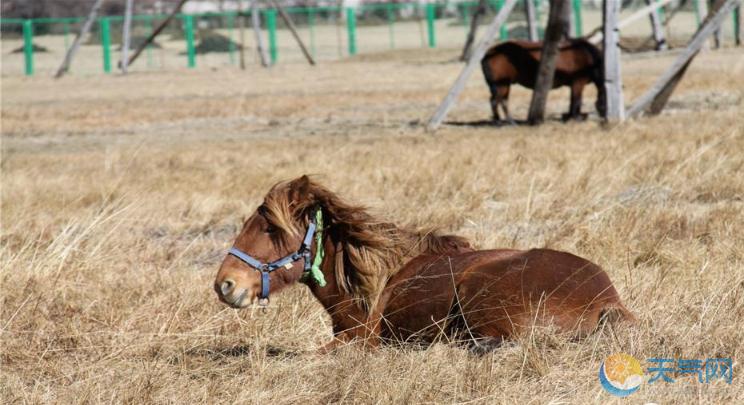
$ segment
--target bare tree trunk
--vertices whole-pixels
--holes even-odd
[[[470,49],[474,40],[477,30],[479,18],[484,15],[486,11],[487,4],[487,0],[479,0],[478,4],[472,15],[470,27],[462,53],[460,57],[460,61],[466,61],[468,58],[470,53]]]
[[[615,0],[603,0],[604,62],[604,69],[605,87],[607,104],[606,108],[607,114],[606,119],[609,121],[623,121],[625,117],[625,111],[622,87],[622,78],[621,74],[618,19],[620,11],[620,3]]]
[[[180,0],[179,2],[173,10],[168,16],[150,35],[147,39],[140,44],[136,50],[129,59],[128,65],[132,65],[146,47],[150,45],[153,41],[165,28],[171,21],[180,10],[184,4],[187,0]]]
[[[546,108],[548,93],[552,87],[556,64],[556,60],[559,49],[559,43],[564,35],[569,24],[568,18],[570,10],[570,2],[566,0],[564,1],[554,1],[550,2],[550,9],[548,22],[535,85],[528,115],[528,122],[532,125],[536,125],[543,122]]]
[[[133,0],[127,0],[126,5],[125,12],[125,16],[123,24],[122,43],[120,66],[123,74],[127,75],[128,71],[128,58],[129,50],[131,43],[131,27],[133,7]]]
[[[95,0],[95,2],[91,8],[89,14],[79,32],[76,36],[71,46],[68,50],[62,63],[55,74],[55,78],[61,78],[69,69],[71,62],[79,48],[82,38],[87,35],[102,5],[104,0]]]

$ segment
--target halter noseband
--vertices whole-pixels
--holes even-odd
[[[315,280],[321,287],[325,285],[325,281],[319,267],[324,255],[322,244],[322,230],[323,225],[322,210],[317,208],[307,228],[303,241],[297,251],[275,261],[268,263],[264,263],[244,252],[234,246],[229,249],[228,254],[235,257],[254,269],[261,272],[261,291],[259,297],[259,305],[264,306],[269,304],[270,280],[269,275],[280,268],[290,269],[293,263],[298,261],[304,258],[303,280],[308,274],[312,275]],[[316,236],[316,254],[312,263],[310,259],[311,253],[311,247],[313,236]]]

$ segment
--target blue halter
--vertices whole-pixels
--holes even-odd
[[[291,264],[304,258],[304,267],[303,271],[307,273],[311,271],[312,263],[310,259],[312,239],[316,231],[316,219],[317,213],[312,216],[302,243],[297,251],[273,262],[268,263],[264,263],[244,252],[234,246],[229,249],[228,254],[235,257],[254,269],[261,272],[261,291],[259,297],[259,305],[265,306],[269,303],[270,281],[270,274],[280,268],[291,269]]]

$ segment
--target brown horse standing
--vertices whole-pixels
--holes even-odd
[[[464,337],[478,348],[484,343],[497,343],[521,333],[535,325],[556,324],[561,330],[583,336],[595,330],[603,317],[632,320],[633,316],[623,305],[607,274],[595,264],[572,254],[544,249],[535,249],[526,251],[506,249],[475,251],[464,238],[415,232],[375,220],[363,208],[346,203],[329,190],[305,177],[275,185],[266,196],[263,203],[245,223],[230,252],[223,262],[213,285],[221,301],[240,309],[303,278],[305,263],[311,256],[316,258],[323,281],[303,280],[330,314],[335,338],[323,350],[354,339],[363,339],[368,345],[375,346],[382,341],[432,341],[443,334]],[[304,241],[313,240],[304,251]],[[318,246],[323,246],[324,255],[319,254]],[[317,223],[319,232],[312,232]]]
[[[534,88],[542,50],[543,42],[515,41],[507,41],[491,48],[482,59],[481,64],[483,72],[491,93],[490,101],[494,120],[500,121],[498,107],[501,106],[508,121],[514,123],[509,113],[507,104],[511,85],[517,83],[530,89]],[[592,44],[584,39],[571,39],[560,44],[553,84],[553,88],[567,86],[571,87],[570,109],[563,116],[564,120],[586,118],[586,114],[581,114],[582,93],[586,84],[593,83],[597,86],[598,96],[595,105],[600,116],[606,117],[606,94],[604,86],[603,58],[599,50]]]

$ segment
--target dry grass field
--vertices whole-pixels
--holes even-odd
[[[608,355],[622,350],[642,360],[654,357],[693,359],[734,358],[734,382],[699,383],[693,375],[675,375],[676,382],[645,384],[628,399],[634,403],[743,403],[741,365],[744,330],[744,85],[744,53],[734,49],[706,52],[692,65],[663,115],[604,129],[596,121],[562,124],[555,119],[567,108],[567,90],[553,91],[549,104],[550,122],[538,128],[448,125],[432,136],[420,129],[461,67],[451,61],[458,49],[383,53],[310,67],[292,64],[245,72],[227,69],[53,79],[12,77],[2,78],[2,230],[0,252],[0,402],[5,403],[509,403],[622,403],[601,389],[597,376],[598,365]],[[350,346],[325,356],[313,352],[331,337],[329,318],[303,285],[274,297],[268,311],[230,309],[219,303],[211,286],[220,262],[245,217],[274,182],[309,172],[350,200],[364,203],[379,216],[410,226],[433,226],[470,238],[477,247],[547,247],[575,252],[605,267],[639,324],[602,331],[578,342],[542,329],[481,357],[446,341],[427,348],[385,347],[369,353]],[[636,98],[673,59],[637,57],[624,60],[625,100]],[[464,124],[489,117],[487,93],[478,72],[449,119]],[[525,117],[530,92],[516,88],[510,102],[516,117]],[[593,111],[594,89],[588,90],[584,108]]]

